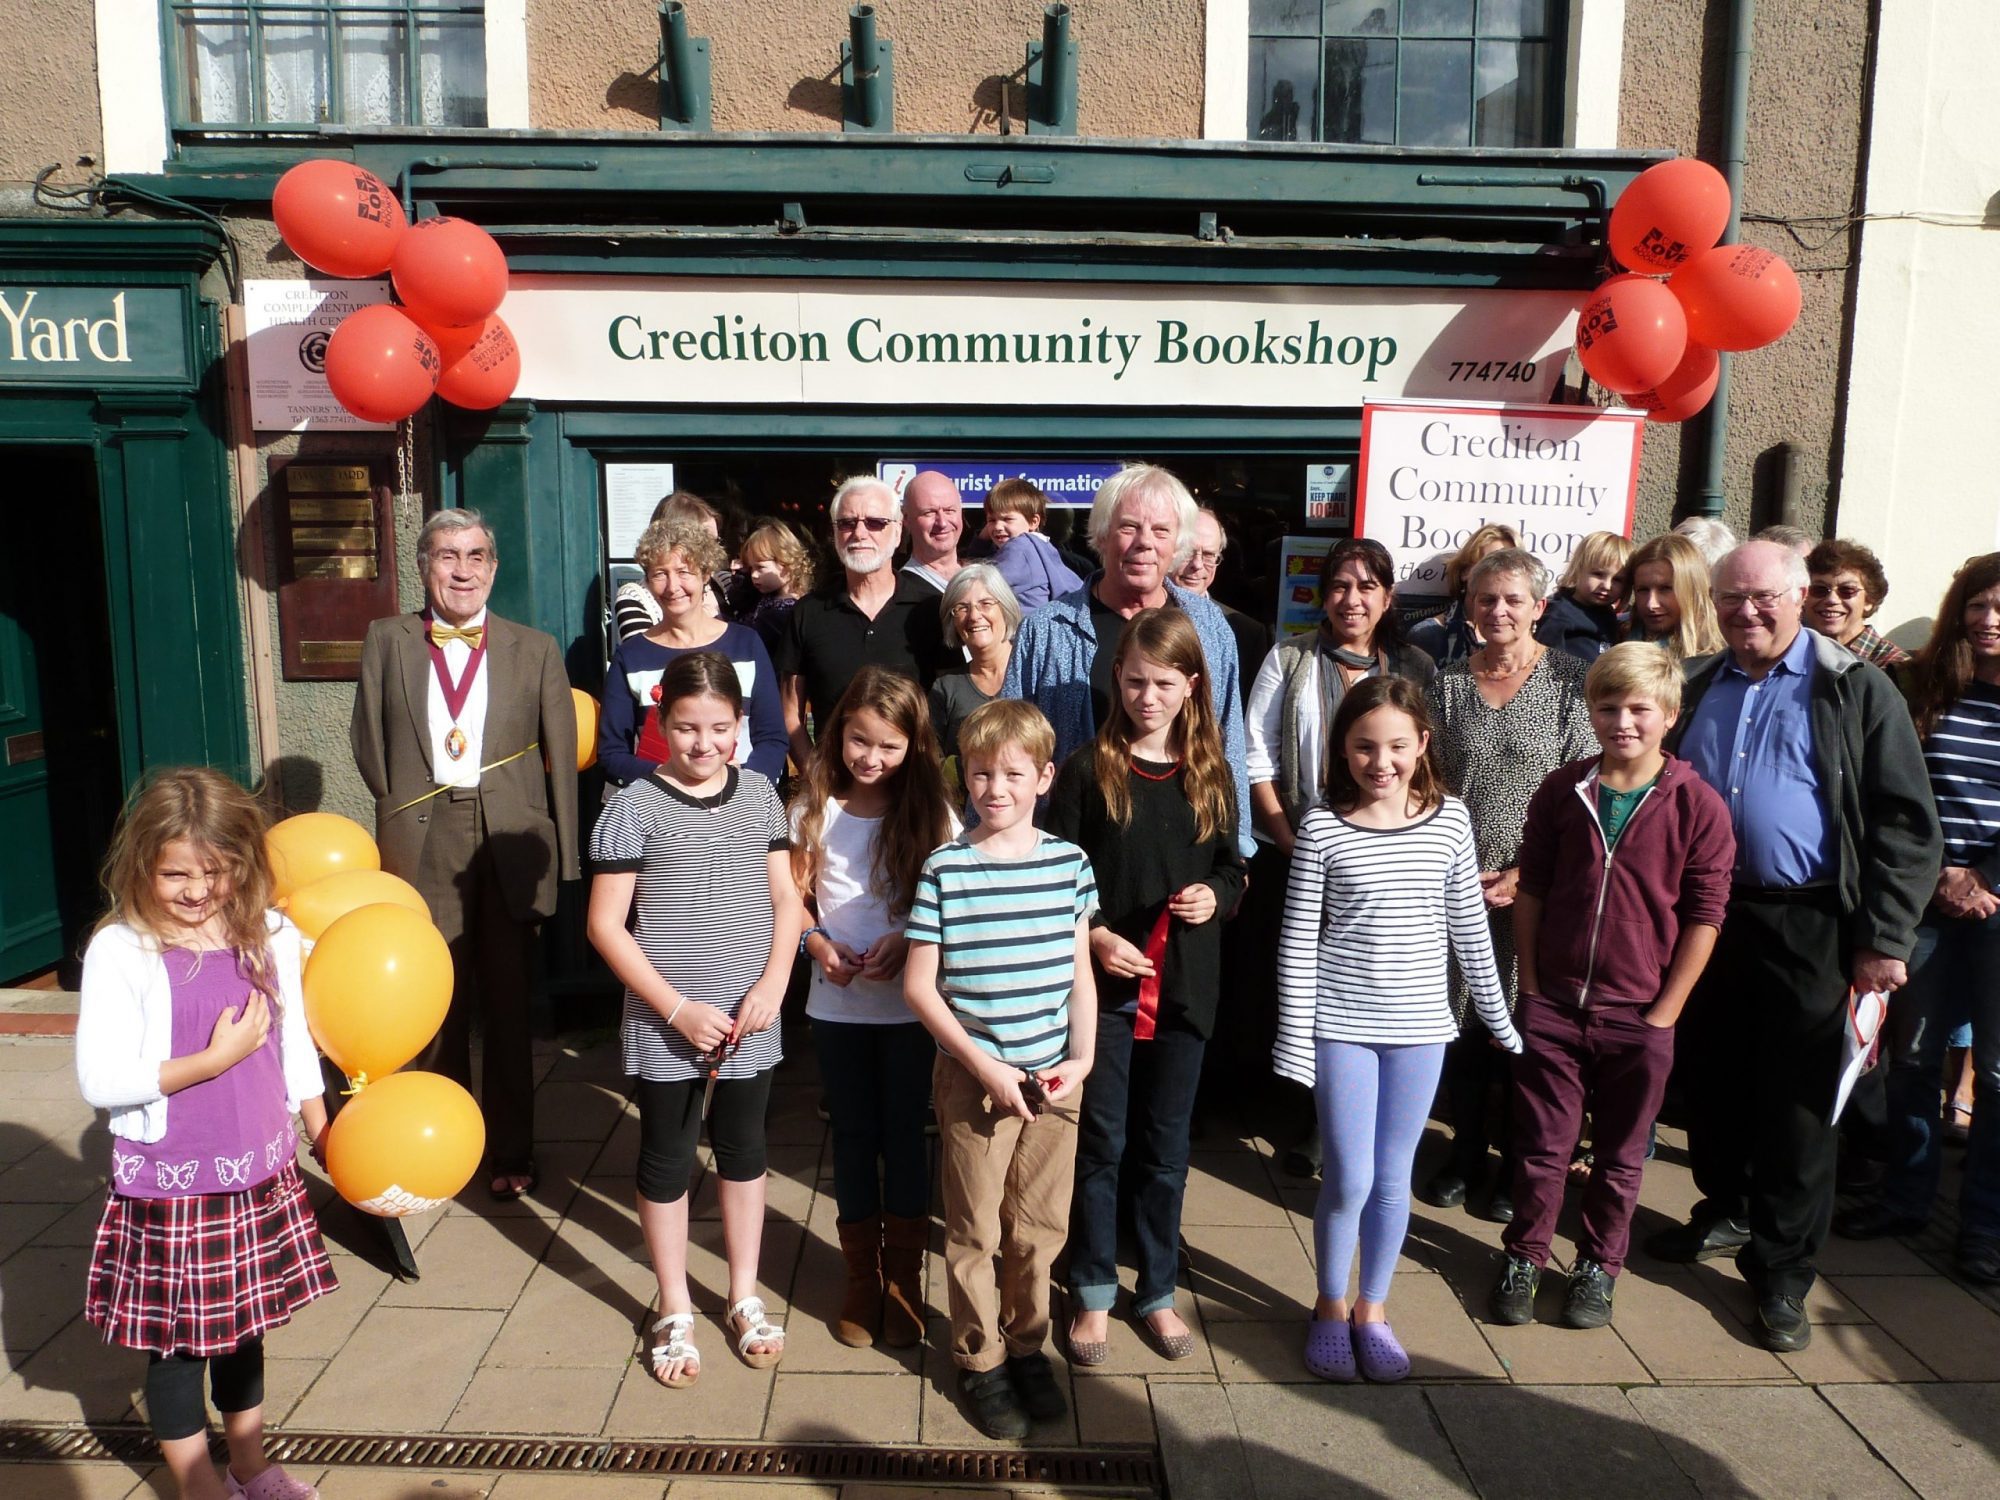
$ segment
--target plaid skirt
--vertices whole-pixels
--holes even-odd
[[[289,1162],[276,1176],[243,1192],[146,1200],[109,1193],[96,1235],[86,1292],[85,1317],[111,1344],[160,1353],[212,1357],[232,1352],[240,1343],[287,1322],[294,1311],[338,1288],[297,1165]]]

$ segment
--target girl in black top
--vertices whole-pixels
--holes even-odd
[[[1177,608],[1154,608],[1136,614],[1119,636],[1113,670],[1118,710],[1106,716],[1096,739],[1068,758],[1055,782],[1047,830],[1084,848],[1098,877],[1100,910],[1092,919],[1091,949],[1100,991],[1096,1064],[1081,1105],[1070,1243],[1070,1280],[1077,1313],[1069,1332],[1071,1362],[1096,1365],[1108,1358],[1108,1315],[1117,1291],[1116,1242],[1119,1170],[1129,1137],[1134,1153],[1134,1210],[1140,1262],[1133,1311],[1150,1340],[1171,1360],[1192,1355],[1195,1339],[1174,1307],[1181,1211],[1188,1163],[1190,1118],[1206,1040],[1212,1032],[1219,995],[1222,921],[1242,894],[1247,874],[1235,844],[1235,793],[1207,690],[1202,647],[1192,622]]]

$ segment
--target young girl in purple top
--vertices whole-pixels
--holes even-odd
[[[185,1500],[244,1495],[260,1500],[309,1500],[318,1493],[265,1459],[262,1439],[263,1335],[337,1285],[296,1165],[295,1110],[316,1150],[327,1123],[317,1056],[302,1014],[300,933],[273,910],[263,813],[254,798],[217,771],[192,768],[161,773],[128,803],[102,876],[111,904],[86,952],[77,1030],[77,1074],[87,1102],[111,1112],[111,1183],[90,1259],[84,1316],[111,1343],[148,1352],[147,1411],[166,1462]],[[202,1379],[206,1365],[227,1441],[229,1466],[220,1478],[210,1461]]]

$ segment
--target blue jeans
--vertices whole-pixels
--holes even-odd
[[[938,1049],[923,1025],[917,1022],[882,1024],[833,1022],[815,1019],[812,1024],[833,1141],[834,1184],[838,1223],[867,1220],[882,1212],[902,1218],[927,1218],[929,1211],[929,1167],[925,1136],[932,1069]]]
[[[1941,1170],[1940,1082],[1943,1057],[1952,1030],[1969,1017],[1972,1028],[1975,1103],[1965,1157],[1960,1209],[1962,1237],[2000,1238],[2000,914],[1978,921],[1944,918],[1932,912],[1920,926],[1909,966],[1911,981],[1891,999],[1888,1086],[1891,1145],[1895,1149],[1883,1201],[1892,1211],[1910,1218],[1928,1218],[1936,1196]]]
[[[1134,1314],[1141,1316],[1172,1306],[1177,1279],[1181,1213],[1188,1169],[1190,1120],[1206,1044],[1200,1034],[1164,1019],[1153,1039],[1134,1041],[1134,1014],[1100,1013],[1094,1063],[1082,1090],[1071,1227],[1069,1275],[1075,1304],[1087,1311],[1110,1310],[1118,1293],[1117,1246],[1120,1167],[1131,1144],[1129,1167],[1138,1255]]]

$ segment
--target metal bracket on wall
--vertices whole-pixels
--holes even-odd
[[[964,175],[968,181],[1004,187],[1014,183],[1029,184],[1047,184],[1055,181],[1056,171],[1054,164],[1045,162],[974,162],[965,168]]]
[[[662,0],[660,7],[661,45],[659,69],[659,128],[667,133],[708,132],[711,127],[711,99],[710,40],[689,36],[687,11],[683,0]]]
[[[1026,44],[1027,128],[1029,134],[1074,136],[1077,132],[1077,87],[1078,45],[1069,38],[1070,4],[1049,2],[1044,9],[1043,40]]]
[[[875,7],[867,4],[855,4],[850,11],[850,38],[841,44],[841,64],[842,130],[851,133],[893,133],[893,43],[877,37]]]

